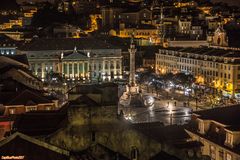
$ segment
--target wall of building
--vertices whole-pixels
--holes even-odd
[[[206,41],[200,41],[202,40],[196,41],[173,41],[175,40],[167,42],[169,43],[168,46],[171,47],[192,47],[197,48],[203,46],[209,46],[209,43]]]
[[[239,73],[238,69],[237,64],[232,64],[228,59],[226,63],[224,61],[222,62],[217,61],[212,57],[208,57],[206,54],[205,56],[201,55],[181,56],[178,55],[176,56],[171,53],[175,51],[168,51],[160,50],[160,52],[156,54],[156,73],[161,74],[169,73],[171,72],[175,73],[180,72],[187,72],[192,74],[196,77],[197,81],[201,78],[202,80],[197,83],[199,83],[204,84],[208,86],[214,87],[221,90],[224,90],[231,93],[231,94],[235,94],[235,89],[240,89],[238,84],[239,80],[239,76],[238,78]],[[224,59],[223,57],[222,60]]]
[[[27,112],[34,111],[38,111],[51,110],[55,110],[56,108],[55,104],[53,103],[49,103],[47,104],[28,105],[7,105],[2,107],[5,107],[4,116],[6,116],[16,114],[23,114]]]
[[[127,157],[131,158],[131,152],[133,147],[137,148],[139,152],[139,160],[146,160],[158,153],[161,149],[161,145],[155,141],[146,137],[142,134],[133,129],[127,124],[116,119],[116,106],[107,106],[103,107],[98,108],[94,107],[92,109],[88,107],[84,108],[77,108],[71,107],[71,110],[69,112],[70,117],[69,122],[70,123],[68,127],[58,132],[50,138],[50,143],[68,149],[72,151],[80,151],[85,149],[94,144],[99,143]]]
[[[238,160],[240,157],[238,154],[234,153],[226,148],[223,147],[209,140],[204,138],[204,135],[203,137],[188,131],[188,134],[191,136],[192,140],[195,140],[202,143],[203,145],[202,149],[201,147],[202,155],[206,155],[212,158],[212,159],[219,160]]]

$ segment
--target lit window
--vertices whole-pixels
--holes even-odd
[[[37,110],[37,107],[35,106],[27,106],[26,108],[26,112],[35,111]]]
[[[232,160],[232,155],[231,155],[227,153],[226,156],[226,160]]]
[[[210,154],[211,160],[215,160],[216,158],[216,151],[214,146],[210,146]]]
[[[233,141],[233,135],[232,134],[227,132],[226,135],[226,141],[224,141],[228,144],[232,145]]]
[[[199,131],[200,133],[204,133],[204,122],[200,121],[199,120],[198,126],[199,124],[198,128],[199,126]]]
[[[9,114],[15,114],[15,108],[11,108],[10,110],[9,108]]]
[[[47,109],[45,110],[51,110],[51,107],[49,106],[45,108]]]

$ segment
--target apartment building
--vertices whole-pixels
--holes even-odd
[[[240,106],[236,105],[237,106],[221,107],[213,109],[196,112],[193,115],[191,124],[186,130],[191,137],[193,141],[197,141],[202,143],[201,154],[209,156],[213,160],[240,160],[240,149],[239,151],[240,135],[239,124]]]
[[[155,68],[157,74],[164,74],[172,72],[173,73],[183,72],[193,74],[196,78],[196,82],[202,85],[205,85],[213,87],[223,92],[227,96],[231,97],[240,98],[239,92],[240,86],[240,60],[239,51],[235,50],[226,50],[213,48],[203,47],[201,48],[176,48],[160,49],[158,53],[156,53],[156,59]]]
[[[183,18],[181,19],[179,19],[178,24],[178,32],[181,34],[189,34],[191,30],[192,23],[190,19],[184,18],[186,19]]]

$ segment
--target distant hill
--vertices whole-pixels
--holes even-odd
[[[239,6],[240,8],[240,0],[226,0],[228,1],[224,0],[211,0],[213,3],[220,2],[226,3],[230,5],[232,5]]]
[[[19,9],[19,5],[17,4],[16,0],[0,0],[0,10],[15,10]]]
[[[19,3],[19,4],[24,2],[45,2],[46,1],[50,2],[50,3],[53,3],[54,2],[54,0],[16,0],[18,4]],[[1,0],[0,0],[1,1]],[[1,3],[1,2],[0,3]]]

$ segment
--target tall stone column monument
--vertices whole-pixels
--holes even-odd
[[[138,93],[139,91],[138,87],[136,83],[135,74],[136,70],[135,69],[135,55],[137,50],[134,43],[134,38],[132,35],[130,47],[128,50],[130,54],[130,66],[129,81],[129,90],[130,94]]]

